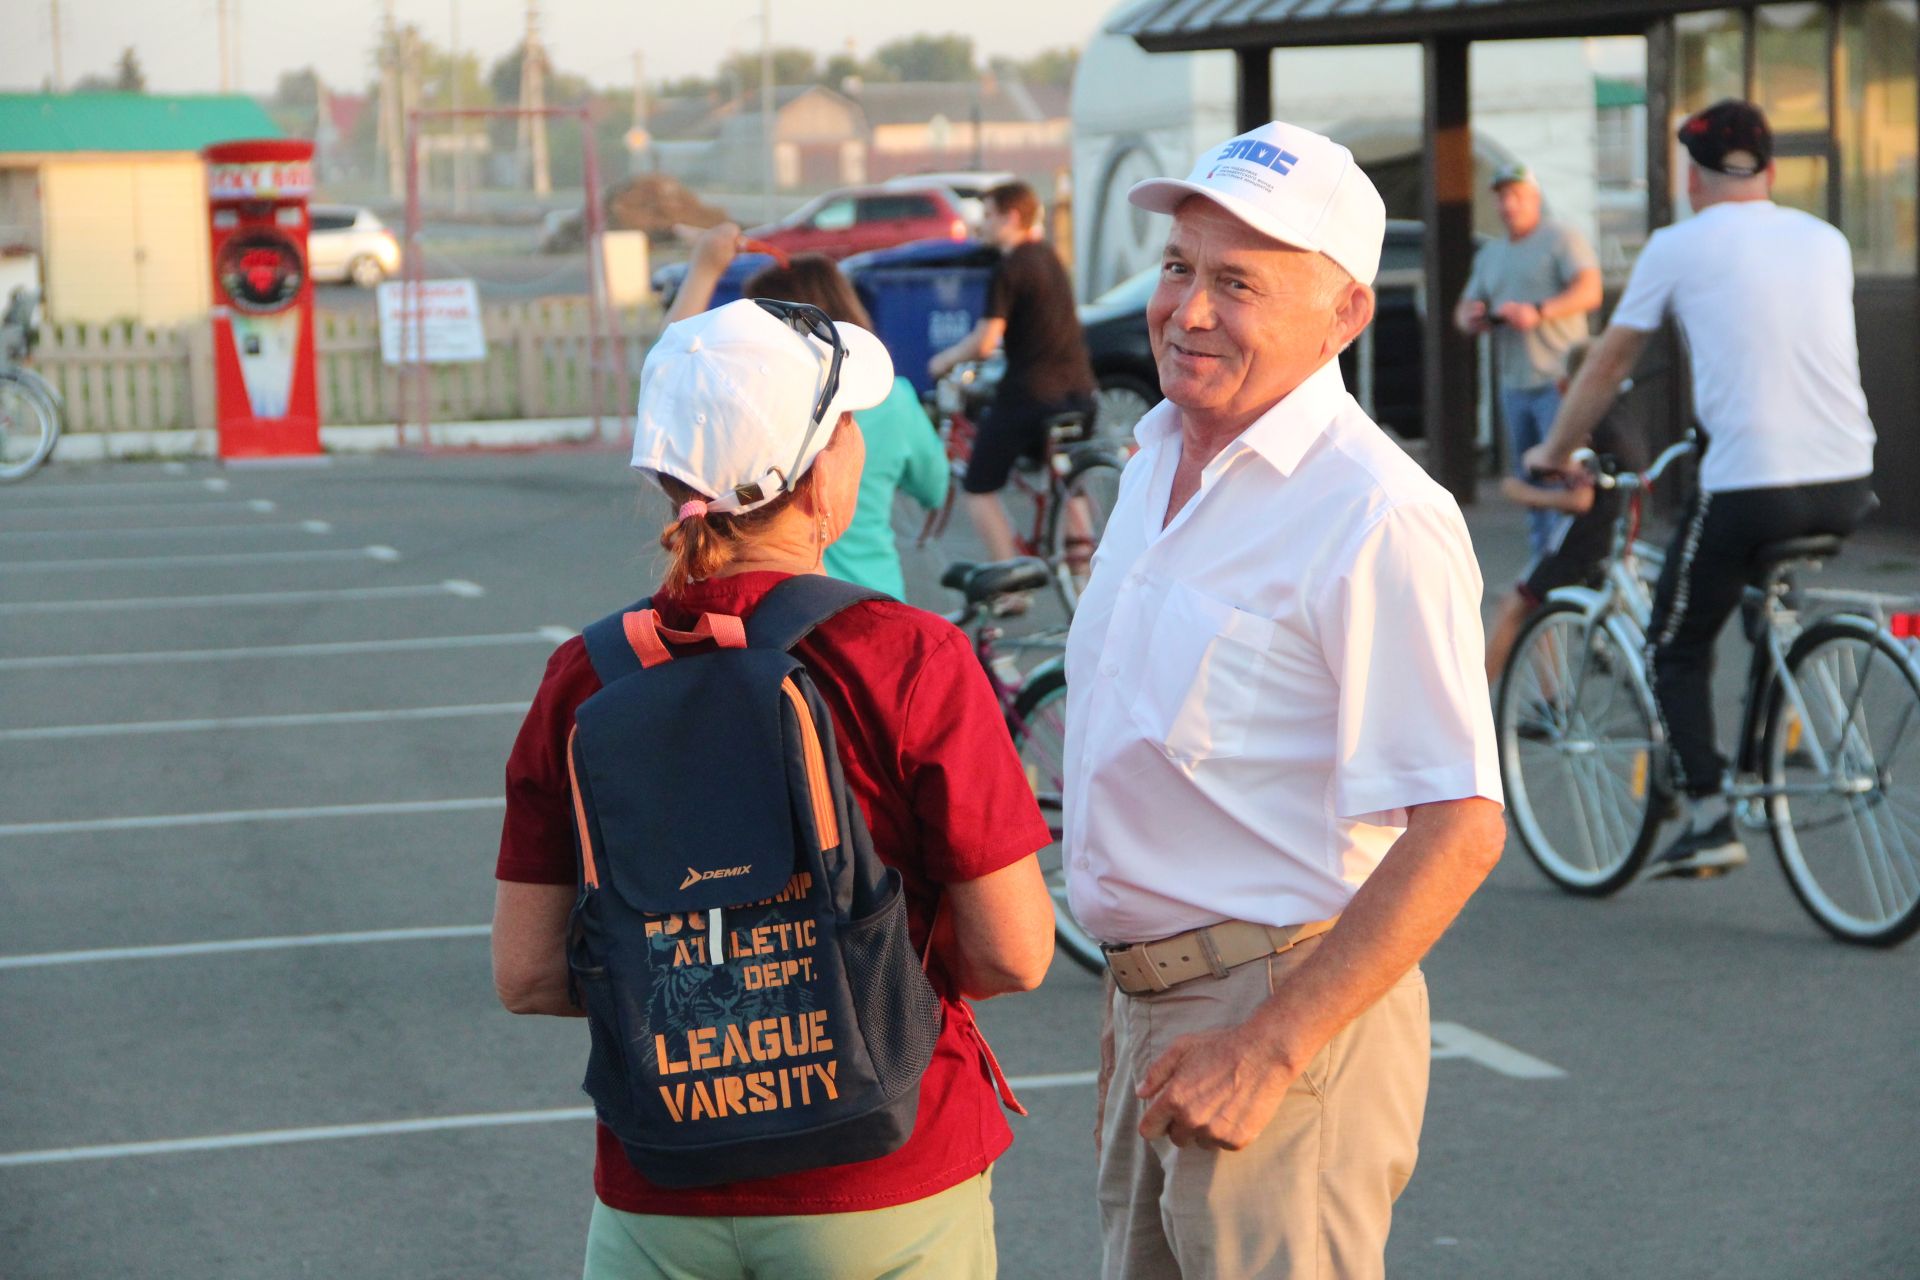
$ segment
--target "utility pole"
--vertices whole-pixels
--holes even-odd
[[[652,162],[655,155],[648,130],[649,114],[644,78],[644,53],[636,50],[633,55],[633,77],[632,129],[645,140],[644,147],[649,158],[649,168],[654,167]],[[628,164],[631,171],[631,154]]]
[[[524,110],[537,112],[545,109],[544,80],[546,57],[539,35],[538,0],[528,0],[527,27],[523,48],[519,105]],[[544,115],[528,115],[520,117],[520,144],[523,152],[530,153],[533,190],[536,195],[545,196],[552,194],[548,156],[546,122]]]
[[[451,118],[453,150],[451,154],[453,207],[456,212],[464,212],[467,204],[467,181],[466,158],[467,124],[462,117],[456,115]],[[448,55],[448,99],[450,108],[457,112],[461,106],[461,63],[459,55],[459,0],[450,0],[450,35]]]
[[[400,49],[393,0],[383,0],[382,29],[380,44],[380,99],[377,119],[379,139],[378,148],[386,162],[389,196],[399,196],[405,189],[405,123],[402,103]]]
[[[762,0],[761,95],[761,111],[765,150],[764,160],[762,221],[771,222],[776,218],[775,195],[776,142],[775,136],[773,70],[771,34],[771,0]]]
[[[410,132],[417,140],[421,135],[413,125],[413,112],[421,106],[423,52],[417,27],[410,24],[401,30],[400,79],[400,98],[402,130],[400,136],[403,140]],[[417,184],[419,195],[427,194],[432,164],[422,165],[419,154],[407,156],[407,164],[419,170]],[[415,141],[419,150],[426,149]]]
[[[61,20],[59,0],[50,0],[51,32],[51,44],[53,75],[52,83],[55,92],[65,92],[62,55],[61,34]]]
[[[220,92],[224,94],[230,92],[231,86],[230,74],[231,68],[229,41],[230,28],[228,6],[228,0],[216,0],[216,12],[218,33],[219,83]]]

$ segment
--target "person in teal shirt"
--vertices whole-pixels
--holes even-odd
[[[896,493],[903,491],[929,511],[945,503],[951,474],[944,446],[910,381],[897,377],[891,395],[877,407],[854,414],[867,448],[855,511],[847,531],[825,551],[824,566],[829,575],[905,599],[905,583],[892,517]],[[820,254],[803,254],[754,274],[745,284],[744,296],[810,303],[836,321],[852,323],[872,331],[872,321],[850,283],[832,260]],[[741,239],[739,226],[725,222],[703,232],[695,242],[688,272],[665,319],[667,323],[705,310],[721,275],[739,251]]]

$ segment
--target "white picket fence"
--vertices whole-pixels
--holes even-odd
[[[163,329],[134,325],[45,325],[31,361],[66,398],[68,432],[191,430],[215,425],[211,325],[203,320]],[[585,298],[554,298],[514,304],[482,304],[488,351],[485,361],[432,367],[429,380],[434,421],[571,417],[594,412],[588,315]],[[394,423],[402,412],[402,370],[382,364],[377,320],[372,313],[320,311],[315,314],[320,420],[328,426]],[[658,311],[649,308],[624,310],[615,317],[633,394],[641,361],[658,327]],[[613,347],[603,346],[605,383],[600,412],[619,413]]]

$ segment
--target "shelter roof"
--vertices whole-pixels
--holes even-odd
[[[1110,23],[1110,32],[1130,36],[1150,52],[1181,50],[1402,42],[1443,34],[1479,39],[1640,33],[1654,19],[1674,13],[1721,7],[1713,0],[1561,0],[1141,0]]]
[[[131,93],[74,93],[70,94],[0,94],[0,152],[25,153],[119,152],[124,153],[197,151],[210,143],[257,138],[279,138],[285,135],[257,100],[244,95],[161,96]]]

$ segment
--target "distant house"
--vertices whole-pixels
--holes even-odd
[[[101,322],[129,319],[152,325],[170,324],[204,315],[210,303],[209,229],[202,147],[217,141],[281,136],[281,132],[257,101],[241,95],[174,97],[105,93],[52,95],[0,94],[0,244],[24,246],[39,257],[46,314],[51,320]]]
[[[865,112],[870,128],[868,176],[877,180],[904,173],[975,168],[1012,171],[1041,182],[1041,191],[1051,191],[1050,175],[1070,164],[1072,131],[1067,88],[1051,86],[1027,86],[1015,79],[986,76],[975,82],[865,83],[854,95]]]
[[[723,192],[757,191],[763,183],[767,151],[758,92],[721,102],[702,97],[661,98],[649,106],[646,146],[632,158],[635,170],[658,169],[698,189]],[[865,181],[867,123],[860,107],[846,96],[820,85],[778,87],[774,94],[774,158],[776,186],[782,190],[814,190]]]
[[[809,192],[918,172],[979,168],[1014,171],[1037,182],[1044,193],[1052,190],[1052,176],[1069,165],[1071,129],[1067,89],[987,76],[976,82],[863,83],[849,78],[838,91],[818,85],[775,90],[775,184],[782,192]],[[662,97],[650,103],[644,143],[631,154],[633,169],[665,172],[698,189],[721,194],[758,191],[763,180],[766,153],[757,92],[726,100],[702,96]]]

